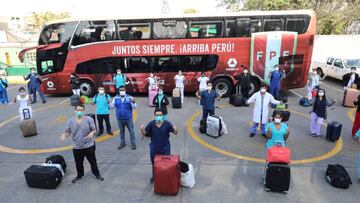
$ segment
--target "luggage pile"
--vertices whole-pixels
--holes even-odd
[[[181,98],[180,89],[178,88],[174,88],[172,94],[172,105],[174,109],[180,109],[182,107]]]
[[[177,195],[181,185],[191,188],[195,186],[195,180],[193,167],[191,164],[187,164],[183,162],[180,162],[180,155],[156,155],[154,162],[154,193],[162,195]]]
[[[264,182],[266,191],[284,192],[288,191],[290,186],[290,167],[289,163],[291,162],[291,153],[290,149],[282,145],[282,143],[276,143],[275,146],[268,149],[266,159],[265,175]]]
[[[32,165],[24,171],[25,178],[28,186],[34,188],[50,189],[54,189],[58,187],[58,186],[61,182],[66,170],[66,163],[64,158],[60,155],[53,155],[45,159],[47,160],[44,163],[40,165]]]

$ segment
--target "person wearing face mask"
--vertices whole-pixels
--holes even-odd
[[[280,104],[280,101],[276,100],[271,94],[267,93],[266,85],[262,85],[259,92],[257,92],[250,97],[246,102],[246,104],[249,104],[254,102],[255,104],[253,112],[253,126],[251,129],[250,133],[250,137],[251,137],[255,136],[257,128],[260,123],[261,126],[262,136],[266,138],[266,124],[268,121],[269,105],[270,103],[275,104]]]
[[[252,76],[249,73],[247,68],[245,66],[244,69],[242,73],[234,79],[238,80],[238,84],[240,85],[241,89],[241,95],[246,99],[250,98],[249,97],[249,92],[251,88],[251,80]]]
[[[80,80],[76,73],[74,71],[73,74],[72,72],[70,76],[70,80],[69,82],[72,88],[72,91],[74,95],[76,95],[80,96]]]
[[[30,105],[31,103],[31,97],[27,94],[25,89],[24,87],[20,87],[19,90],[19,95],[15,97],[14,102],[19,104],[19,113],[21,122],[23,119],[24,121],[24,110],[28,110],[30,118],[32,118],[33,114],[32,113],[32,109]]]
[[[8,82],[5,76],[6,76],[6,72],[4,71],[0,71],[0,104],[5,104],[9,103],[8,95],[7,92]]]
[[[359,76],[356,72],[356,67],[351,67],[351,72],[344,75],[343,78],[343,82],[344,90],[346,90],[350,88],[354,85],[358,86],[359,80]]]
[[[213,83],[209,82],[207,84],[207,90],[200,92],[200,95],[198,91],[196,93],[197,98],[200,100],[201,100],[201,104],[203,105],[203,111],[202,120],[206,121],[208,115],[215,115],[215,99],[220,100],[222,96],[218,93],[216,91],[212,90],[212,84]]]
[[[98,94],[95,95],[92,101],[92,104],[96,105],[96,111],[99,129],[98,134],[97,132],[96,136],[99,136],[103,134],[104,127],[103,126],[103,121],[105,120],[107,132],[109,135],[113,135],[112,131],[111,130],[110,118],[109,114],[110,104],[111,98],[109,94],[105,93],[105,88],[103,87],[99,87],[98,90]]]
[[[32,103],[36,103],[36,90],[39,94],[43,104],[46,103],[46,100],[44,95],[42,91],[41,90],[41,83],[42,81],[40,77],[36,72],[36,70],[35,68],[31,68],[31,73],[25,76],[24,77],[24,81],[29,80],[29,86],[28,84],[29,90],[33,96],[33,98]]]
[[[175,86],[177,89],[178,87],[180,91],[181,101],[183,104],[184,102],[184,84],[186,79],[182,73],[182,72],[180,69],[178,73],[174,78],[175,82]]]
[[[316,69],[314,68],[312,72],[312,73],[309,74],[307,84],[307,96],[310,101],[312,100],[312,93],[313,89],[318,89],[320,88],[319,83],[319,81],[323,79],[324,78],[320,78],[320,76],[318,74]]]
[[[128,84],[127,79],[125,75],[125,74],[122,73],[121,69],[117,69],[117,74],[113,77],[113,81],[115,82],[116,91],[119,92],[119,88],[122,86],[124,86]]]
[[[334,101],[330,103],[327,99],[325,95],[325,90],[323,89],[319,89],[316,96],[313,106],[313,108],[310,114],[310,132],[313,137],[320,137],[322,136],[321,131],[322,126],[327,114],[327,107],[329,107],[333,105],[337,101]]]
[[[148,80],[149,84],[149,92],[150,90],[151,89],[157,89],[158,87],[158,83],[157,79],[159,79],[155,76],[154,75],[153,73],[150,73],[150,76],[147,78],[145,79]]]
[[[170,137],[170,133],[177,135],[178,131],[177,127],[168,121],[163,119],[163,113],[161,109],[156,109],[154,113],[155,117],[155,120],[151,121],[146,126],[142,124],[140,129],[143,136],[149,137],[151,138],[150,149],[150,158],[152,165],[154,165],[154,161],[155,155],[159,154],[160,155],[170,155],[171,153],[171,148],[169,139]],[[153,182],[153,176],[149,181]]]
[[[153,102],[154,107],[155,105],[155,109],[161,109],[163,114],[163,119],[166,120],[168,119],[168,116],[167,105],[169,105],[169,101],[167,97],[163,92],[163,88],[161,87],[159,87],[158,92],[158,94],[154,97]]]
[[[204,72],[202,72],[200,77],[197,78],[197,80],[199,83],[199,92],[203,92],[203,91],[207,90],[207,81],[208,83],[210,79],[206,76]]]
[[[275,144],[276,143],[281,142],[285,147],[285,142],[289,136],[289,129],[287,125],[288,124],[283,123],[282,120],[282,116],[280,112],[276,112],[274,116],[274,121],[269,123],[267,126],[267,131],[266,138],[268,139],[266,144],[266,148],[269,149],[269,148],[274,146]]]
[[[270,84],[270,94],[275,98],[279,98],[280,86],[280,84],[281,80],[285,78],[286,76],[285,70],[280,71],[279,66],[280,65],[275,65],[274,67],[274,71],[273,71],[269,74]]]
[[[85,157],[90,164],[92,172],[97,179],[103,181],[104,179],[100,174],[97,163],[96,159],[95,150],[96,150],[95,141],[94,137],[96,132],[96,129],[94,121],[91,117],[84,115],[85,108],[82,104],[75,107],[75,117],[70,118],[67,122],[65,132],[61,135],[60,139],[63,143],[67,137],[72,136],[73,143],[73,153],[77,172],[77,176],[71,182],[74,183],[81,179],[85,178],[83,162]]]
[[[118,126],[120,130],[120,145],[118,146],[118,150],[119,150],[123,149],[126,145],[125,138],[125,128],[126,126],[128,130],[130,135],[131,146],[132,150],[136,149],[136,139],[133,122],[133,111],[136,107],[136,103],[133,97],[129,95],[126,94],[125,86],[121,86],[119,89],[119,95],[116,95],[113,99],[110,105],[111,108],[116,108],[116,115],[118,123]]]

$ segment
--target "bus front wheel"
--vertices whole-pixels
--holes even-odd
[[[95,91],[94,85],[92,84],[93,83],[87,80],[82,80],[84,81],[81,81],[80,85],[80,89],[81,95],[84,95],[89,97],[94,95]]]
[[[216,79],[213,84],[214,86],[215,91],[220,94],[224,97],[226,97],[230,96],[233,90],[233,86],[231,82],[228,79],[224,78],[218,78],[220,79]]]

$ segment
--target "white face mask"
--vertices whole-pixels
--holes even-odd
[[[281,119],[279,118],[275,118],[274,121],[276,123],[281,123]]]
[[[118,73],[117,71],[117,74],[121,74],[120,70]]]
[[[126,92],[125,94],[125,91],[120,91],[120,96],[125,96]]]
[[[32,74],[35,74],[37,72],[35,71],[31,71]]]
[[[163,94],[163,91],[161,91],[157,92],[161,95]]]
[[[356,73],[356,70],[351,70],[351,73]]]
[[[317,94],[321,97],[324,96],[324,93],[322,92]]]
[[[244,74],[247,74],[248,72],[249,71],[244,71]]]
[[[99,90],[99,94],[104,94],[106,92],[103,90]]]
[[[180,75],[182,75],[182,72],[177,73]]]
[[[313,71],[313,74],[316,75],[317,73],[317,71]]]
[[[26,92],[21,92],[19,93],[21,96],[25,96],[26,94]]]
[[[153,77],[155,75],[151,74],[150,73],[150,77]]]
[[[266,94],[266,89],[262,88],[261,90],[260,88],[260,92],[264,94],[265,92]]]

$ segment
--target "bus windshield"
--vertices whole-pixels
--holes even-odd
[[[77,24],[77,22],[67,22],[65,23],[60,23],[48,25],[44,27],[42,32],[41,32],[39,41],[39,45],[45,45],[55,43],[68,43],[70,40],[73,32]]]

